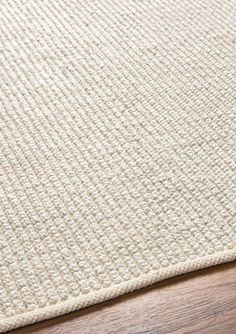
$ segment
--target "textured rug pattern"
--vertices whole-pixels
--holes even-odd
[[[81,308],[122,294],[168,277],[236,258],[236,0],[197,0],[77,0],[0,0],[0,332]]]

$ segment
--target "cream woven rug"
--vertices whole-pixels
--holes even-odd
[[[118,296],[172,276],[235,259],[236,255],[236,0],[43,0],[0,0],[0,232],[0,332],[52,317]]]

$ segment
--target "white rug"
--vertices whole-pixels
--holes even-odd
[[[236,0],[230,0],[23,0],[0,0],[0,332],[59,315],[106,300],[175,275],[236,259]]]

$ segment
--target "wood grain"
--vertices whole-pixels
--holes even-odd
[[[13,334],[122,334],[167,334],[171,333],[178,334],[236,334],[236,264],[235,262],[184,275],[158,283],[150,287],[131,294],[66,315],[9,332]]]

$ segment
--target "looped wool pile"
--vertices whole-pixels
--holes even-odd
[[[230,0],[95,0],[0,0],[0,332],[59,315],[109,299],[175,275],[236,259],[236,0]]]

